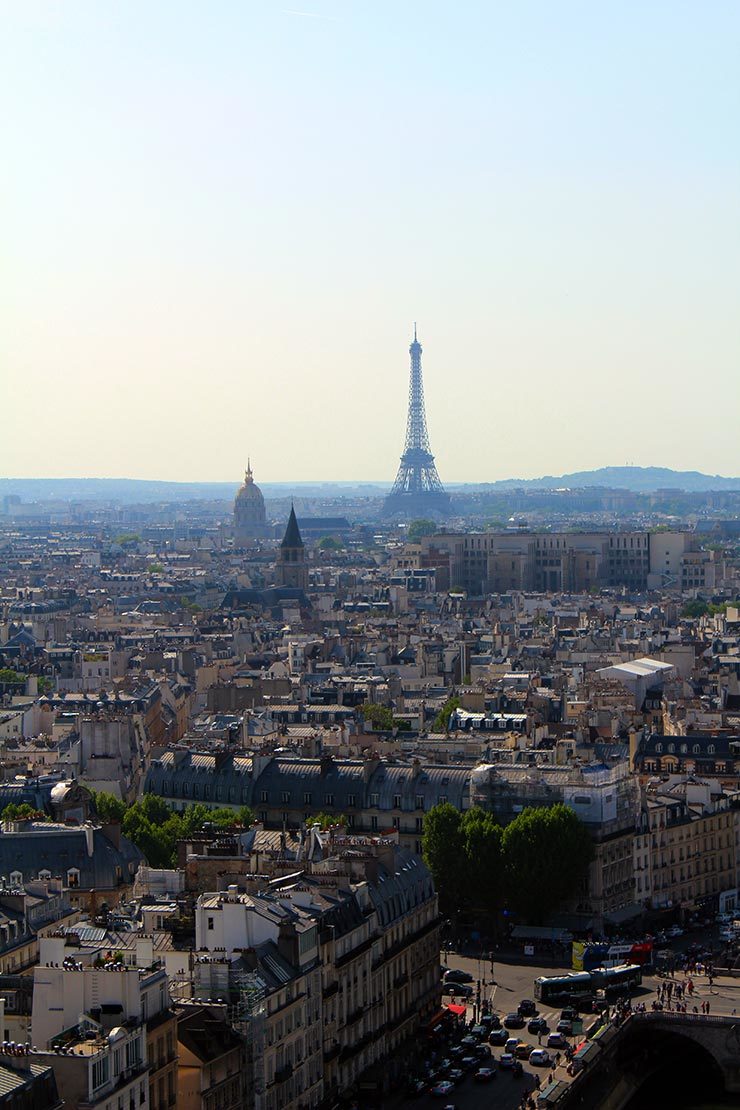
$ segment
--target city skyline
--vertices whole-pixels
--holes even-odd
[[[4,11],[3,82],[8,103],[2,205],[7,273],[0,355],[9,414],[0,444],[0,476],[238,481],[250,453],[263,481],[351,479],[392,484],[403,448],[410,329],[415,318],[424,348],[426,411],[436,463],[445,485],[557,474],[629,462],[729,475],[737,471],[737,355],[740,339],[734,292],[740,282],[740,172],[735,119],[740,80],[734,58],[740,10],[724,2],[702,11],[666,3],[595,10],[587,5],[375,5],[323,2],[302,13],[267,3],[227,4],[206,15],[195,5],[24,5]],[[18,415],[31,394],[41,420],[33,430]]]

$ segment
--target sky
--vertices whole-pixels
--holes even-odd
[[[0,0],[0,476],[80,476],[239,481],[249,454],[257,481],[393,480],[403,446],[408,388],[408,346],[418,321],[431,445],[442,481],[493,481],[630,463],[740,475],[740,311],[740,5],[734,0],[559,1],[299,0],[204,3],[124,0]]]

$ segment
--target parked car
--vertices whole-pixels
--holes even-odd
[[[474,1075],[474,1081],[479,1082],[488,1082],[495,1078],[496,1074],[495,1069],[488,1067],[481,1067]]]
[[[570,1020],[561,1019],[557,1024],[556,1031],[566,1036],[573,1036],[573,1026]]]
[[[513,1012],[506,1015],[504,1019],[504,1026],[508,1029],[517,1029],[524,1028],[526,1022],[524,1016],[518,1012]]]
[[[535,1066],[546,1066],[550,1064],[551,1058],[547,1049],[537,1048],[532,1050],[529,1056],[529,1064]]]
[[[480,1060],[488,1060],[491,1056],[491,1051],[488,1045],[484,1043],[481,1043],[475,1048],[474,1053]]]
[[[481,1019],[481,1024],[485,1026],[489,1031],[499,1029],[501,1028],[501,1021],[497,1014],[486,1014]]]
[[[507,1053],[514,1054],[517,1046],[520,1042],[519,1038],[515,1037],[511,1037],[506,1040],[505,1046],[505,1052]]]
[[[488,1039],[490,1045],[501,1046],[505,1045],[508,1039],[508,1031],[502,1027],[491,1032]]]
[[[677,925],[675,925],[670,927],[667,934],[670,939],[676,939],[682,937],[684,934],[684,929]]]
[[[473,1049],[478,1043],[478,1039],[471,1034],[467,1034],[467,1035],[463,1037],[460,1043],[466,1050]]]
[[[454,1091],[454,1084],[448,1080],[444,1080],[434,1086],[430,1092],[433,1097],[446,1097]]]
[[[471,1030],[471,1035],[479,1040],[481,1040],[485,1038],[487,1034],[487,1030],[485,1026],[480,1024],[474,1026]]]
[[[520,1042],[516,1047],[515,1052],[515,1056],[519,1059],[527,1060],[533,1050],[534,1046],[524,1042]]]
[[[511,1053],[506,1052],[502,1054],[499,1060],[499,1066],[504,1069],[513,1069],[516,1063],[516,1057]]]
[[[444,982],[453,981],[463,983],[473,983],[473,975],[463,970],[449,969],[444,974]]]
[[[460,1067],[466,1072],[476,1071],[479,1066],[479,1061],[477,1056],[469,1055],[462,1058],[460,1062]]]
[[[528,1024],[527,1027],[529,1033],[537,1035],[544,1034],[549,1032],[549,1027],[545,1017],[538,1016],[531,1019]]]
[[[547,1047],[559,1049],[566,1047],[568,1043],[566,1038],[562,1033],[554,1032],[549,1035],[547,1041]]]
[[[560,1016],[560,1020],[574,1022],[578,1017],[578,1013],[573,1007],[568,1007],[561,1010]]]
[[[534,1001],[528,999],[524,999],[519,1003],[518,1012],[522,1015],[531,1017],[537,1014],[537,1009]]]
[[[449,1072],[447,1078],[456,1085],[460,1083],[465,1077],[465,1072],[460,1068],[452,1068]]]

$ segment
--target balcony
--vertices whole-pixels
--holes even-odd
[[[347,1024],[351,1025],[355,1023],[361,1019],[365,1011],[365,1007],[357,1007],[353,1012],[348,1015],[347,1020]]]

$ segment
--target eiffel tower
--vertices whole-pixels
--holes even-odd
[[[416,329],[414,324],[414,338],[410,348],[411,363],[410,374],[409,403],[404,450],[394,484],[384,503],[383,516],[401,516],[410,518],[446,516],[450,510],[450,499],[440,480],[430,448],[425,414],[421,360],[422,348],[417,338]]]

